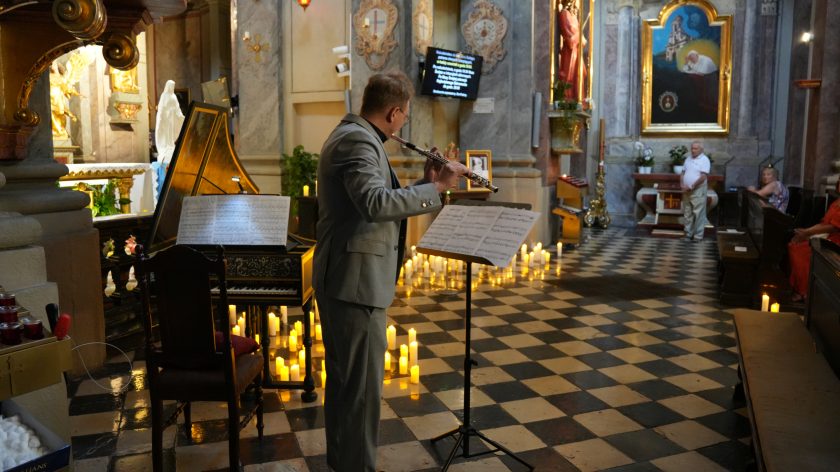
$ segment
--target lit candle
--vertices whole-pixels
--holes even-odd
[[[408,331],[408,340],[409,344],[416,341],[416,329],[414,328],[410,328]]]
[[[527,253],[527,244],[522,244],[520,251],[521,258],[524,260],[524,257]]]
[[[236,325],[231,328],[231,334],[234,335],[241,336],[240,327],[237,325]]]
[[[400,356],[402,357],[406,357],[410,354],[409,353],[408,345],[404,344],[401,344],[400,347]]]
[[[322,370],[321,373],[321,381],[322,387],[325,387],[326,383],[326,378],[327,374],[325,370]]]
[[[415,384],[419,384],[420,369],[419,365],[412,365],[410,369],[410,383]]]
[[[282,365],[280,371],[280,380],[283,381],[288,382],[290,379],[290,367],[288,366]]]
[[[237,335],[244,336],[245,334],[245,321],[244,317],[240,317],[237,322],[237,323],[239,329],[239,333],[238,331]]]
[[[557,245],[557,253],[558,259],[562,254],[563,245],[562,242],[558,242]]]
[[[396,349],[396,330],[393,324],[387,328],[387,335],[388,349]]]
[[[294,329],[292,329],[289,334],[289,338],[288,343],[289,347],[289,351],[292,352],[297,350],[297,331]]]
[[[401,356],[399,359],[399,374],[402,375],[407,375],[408,373],[408,360],[406,356]]]
[[[326,359],[322,359],[321,362],[321,369],[322,371],[326,371],[325,360]]]
[[[390,352],[386,351],[385,353],[384,360],[384,370],[388,373],[391,369],[391,356]]]
[[[308,185],[304,185],[303,188],[303,196],[305,197],[309,197],[309,187]]]
[[[550,252],[544,250],[543,253],[544,259],[544,263],[547,267],[550,263],[550,259],[551,255]]]
[[[769,310],[769,304],[770,300],[769,295],[765,293],[765,294],[762,295],[761,307],[761,311],[765,312]]]
[[[428,259],[427,261],[424,261],[423,266],[423,273],[425,277],[428,277],[430,274],[430,267]]]
[[[260,342],[260,338],[259,334],[256,334],[254,338],[255,341],[259,346]]]
[[[283,357],[279,356],[275,358],[275,373],[279,375],[282,371],[282,369],[285,365],[285,362]]]
[[[310,311],[309,314],[310,329],[310,333],[312,333],[314,331],[315,321],[315,316],[314,312]]]
[[[303,334],[303,326],[301,321],[296,321],[294,324],[294,328],[296,332],[302,336]]]
[[[318,191],[318,180],[316,179],[314,180],[315,190],[315,194],[317,197]]]
[[[305,360],[306,358],[304,349],[301,349],[298,353],[298,364],[305,368]]]
[[[229,326],[232,326],[236,324],[236,306],[234,305],[229,305]]]
[[[287,325],[288,321],[287,317],[288,315],[288,311],[287,306],[282,306],[280,307],[281,315],[281,321],[283,325]]]
[[[778,313],[780,311],[780,307],[779,303],[773,303],[770,308],[770,312],[774,313]]]
[[[410,259],[406,261],[405,266],[405,277],[410,279],[413,273],[413,263],[411,259]]]
[[[292,365],[290,369],[290,380],[294,382],[299,382],[300,380],[300,366],[298,365]]]
[[[412,341],[409,346],[409,359],[411,365],[416,365],[419,363],[418,356],[418,344],[416,341]]]
[[[273,313],[268,313],[268,320],[269,336],[276,336],[278,327],[278,320],[277,316]]]
[[[319,322],[319,324],[316,324],[315,329],[316,337],[316,341],[322,341],[323,337],[322,330],[322,326]]]

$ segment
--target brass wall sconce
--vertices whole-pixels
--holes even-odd
[[[304,12],[309,5],[310,5],[311,1],[312,0],[297,0],[297,2],[304,10]]]
[[[255,34],[252,38],[248,31],[245,31],[242,38],[246,48],[251,51],[255,54],[254,60],[257,64],[261,62],[261,52],[269,50],[269,42],[261,43],[261,34]]]

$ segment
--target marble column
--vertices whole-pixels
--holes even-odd
[[[755,117],[753,113],[753,93],[756,86],[754,78],[755,55],[753,47],[756,40],[755,36],[756,24],[758,19],[757,0],[746,0],[744,12],[743,30],[740,35],[741,52],[740,85],[738,96],[739,103],[738,110],[738,124],[737,133],[741,136],[748,136],[754,134],[753,123]]]
[[[632,92],[636,77],[634,65],[638,63],[638,36],[634,34],[634,25],[639,21],[634,15],[633,4],[623,4],[619,6],[615,53],[606,52],[615,60],[614,78],[614,104],[611,123],[607,126],[610,137],[633,135],[635,130],[631,129],[630,125],[633,120],[635,108],[633,98],[639,95]]]
[[[104,314],[100,272],[98,231],[94,228],[86,194],[56,187],[56,180],[67,173],[67,167],[51,158],[53,154],[49,104],[49,79],[46,71],[35,85],[29,106],[45,119],[37,126],[30,141],[26,160],[0,162],[0,174],[6,182],[0,192],[0,211],[19,219],[20,223],[0,225],[0,241],[29,225],[39,228],[38,235],[32,237],[36,250],[27,252],[21,256],[20,250],[0,250],[0,267],[21,267],[27,269],[22,272],[11,269],[13,277],[0,282],[5,288],[21,294],[21,302],[35,313],[43,317],[45,304],[57,302],[63,312],[69,313],[73,318],[70,334],[78,344],[104,340]],[[89,368],[95,369],[104,362],[105,353],[104,346],[92,345],[78,351]],[[78,358],[74,357],[74,373],[81,374],[83,370]]]
[[[215,80],[220,77],[231,79],[231,30],[230,25],[231,5],[229,0],[206,0],[206,12],[202,12],[201,21],[202,27],[201,31],[202,63],[202,76],[205,81]]]
[[[237,83],[233,85],[239,96],[239,113],[236,118],[239,133],[235,144],[239,157],[248,172],[263,193],[281,193],[281,155],[283,147],[282,100],[283,75],[281,69],[282,12],[285,7],[283,2],[263,1],[259,2],[239,1],[236,10],[237,29],[234,34],[233,50],[235,57]],[[259,51],[255,51],[258,36],[259,34]],[[249,40],[245,42],[246,32]]]
[[[532,28],[533,12],[532,3],[513,0],[493,0],[495,4],[501,9],[508,23],[507,30],[503,43],[506,53],[491,72],[482,74],[478,98],[493,99],[493,113],[474,113],[472,102],[462,102],[460,117],[460,139],[462,151],[470,149],[488,149],[492,151],[492,175],[494,183],[500,188],[498,193],[491,195],[490,200],[530,203],[533,210],[546,215],[550,214],[550,199],[554,189],[543,185],[541,172],[534,167],[536,160],[531,151],[532,101],[535,89],[533,32]],[[548,229],[548,216],[538,221],[528,238],[529,243],[539,241],[547,242],[551,240]],[[474,0],[462,0],[461,25],[467,20],[473,9]],[[466,50],[466,44],[462,42],[461,47]]]

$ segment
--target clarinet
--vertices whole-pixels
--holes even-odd
[[[445,165],[450,161],[441,155],[440,155],[418,147],[414,144],[392,134],[391,137],[406,147],[419,153],[420,154],[433,161],[440,164]],[[495,186],[487,179],[471,171],[464,177],[467,178],[474,184],[485,188],[493,192],[498,192],[499,188]]]

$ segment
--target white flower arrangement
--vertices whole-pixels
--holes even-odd
[[[634,147],[636,151],[636,156],[634,161],[637,166],[644,167],[652,167],[654,163],[653,153],[651,148],[646,146],[640,141],[634,142]]]

